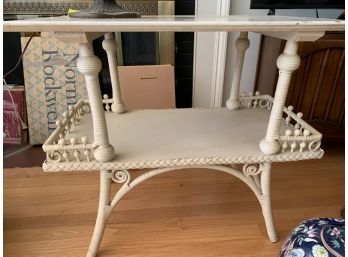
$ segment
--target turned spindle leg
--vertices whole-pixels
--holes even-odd
[[[264,167],[262,173],[261,171],[260,179],[261,189],[262,195],[258,197],[261,205],[262,211],[264,218],[268,235],[271,242],[276,242],[277,240],[277,235],[274,223],[273,218],[271,203],[270,189],[271,169],[271,164],[269,163],[264,163]]]
[[[110,204],[111,182],[112,183],[109,171],[103,169],[100,173],[100,188],[99,205],[97,217],[95,226],[91,242],[88,250],[87,257],[95,257],[99,248],[103,236],[107,221],[111,213],[112,208]]]
[[[111,108],[112,111],[118,113],[123,113],[125,110],[125,106],[123,102],[122,101],[119,79],[117,67],[117,58],[116,56],[117,44],[115,39],[113,33],[107,33],[106,35],[105,33],[105,38],[103,41],[102,45],[107,54],[110,74],[112,87],[113,101]]]
[[[287,41],[284,51],[284,53],[279,56],[277,60],[277,66],[279,70],[279,75],[273,104],[270,116],[266,134],[265,138],[261,140],[260,144],[260,148],[263,153],[268,154],[275,154],[280,151],[281,147],[278,141],[279,138],[280,128],[283,112],[284,107],[291,78],[292,72],[299,68],[300,62],[300,58],[297,54],[297,50],[298,46],[297,42],[291,41]]]
[[[233,77],[231,89],[230,96],[226,103],[227,108],[231,110],[239,109],[240,105],[239,100],[239,92],[241,77],[242,72],[245,53],[246,49],[250,46],[250,42],[248,38],[248,32],[241,32],[240,35],[236,41],[235,44],[237,51],[236,59],[233,71]]]
[[[98,57],[94,55],[91,43],[81,43],[79,51],[79,57],[77,61],[77,67],[80,73],[84,75],[86,85],[90,104],[91,111],[93,119],[94,139],[95,144],[98,146],[94,152],[94,156],[96,160],[101,162],[105,162],[109,161],[113,159],[115,155],[114,149],[109,143],[108,133],[106,123],[99,82],[98,78],[98,74],[101,69],[101,63]]]

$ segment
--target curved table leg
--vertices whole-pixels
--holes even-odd
[[[95,257],[99,248],[109,216],[110,216],[112,208],[110,205],[111,182],[110,172],[107,170],[101,170],[100,173],[100,188],[99,205],[97,217],[95,226],[91,242],[88,250],[87,257]]]
[[[146,172],[132,180],[130,173],[126,170],[117,170],[113,171],[107,170],[102,170],[100,173],[100,193],[98,214],[94,231],[87,255],[87,257],[95,257],[101,242],[105,227],[112,210],[125,195],[133,188],[145,181],[153,177],[167,172],[192,168],[197,168],[217,170],[233,175],[245,183],[254,192],[260,203],[270,241],[275,242],[277,241],[277,236],[273,220],[270,196],[270,181],[271,163],[260,163],[258,164],[244,164],[243,168],[240,172],[237,167],[219,166],[196,166],[155,169]],[[112,181],[122,185],[113,197],[112,200],[110,197]]]
[[[278,240],[276,231],[273,219],[273,216],[271,204],[270,189],[271,168],[271,164],[269,163],[264,163],[263,165],[263,169],[260,175],[261,195],[258,197],[262,210],[268,235],[271,242],[275,242]]]

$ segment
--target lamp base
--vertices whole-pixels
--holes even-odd
[[[140,18],[141,14],[134,12],[130,12],[126,11],[119,6],[116,2],[112,1],[101,1],[95,0],[91,5],[91,6],[84,10],[79,12],[69,14],[69,17],[76,18]]]

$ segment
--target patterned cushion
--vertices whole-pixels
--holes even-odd
[[[345,256],[345,219],[321,218],[317,218],[315,219],[310,219],[303,222],[293,230],[286,240],[282,247],[279,257],[336,257]]]

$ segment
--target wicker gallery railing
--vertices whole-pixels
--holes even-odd
[[[67,137],[72,127],[77,125],[88,110],[89,104],[89,100],[81,100],[74,106],[70,106],[69,110],[63,114],[63,118],[55,123],[57,128],[43,145],[43,150],[47,153],[47,162],[83,162],[95,160],[93,153],[97,146],[94,142],[90,142],[91,139],[85,136],[77,137]],[[322,136],[319,132],[302,119],[303,114],[299,112],[297,114],[293,112],[293,107],[289,106],[283,110],[283,128],[279,135],[279,140],[281,147],[281,153],[294,152],[317,151],[320,147]],[[250,93],[248,94],[242,93],[239,99],[241,108],[259,108],[271,110],[273,102],[273,97],[266,95],[260,95],[258,91],[254,94]],[[111,106],[114,100],[105,94],[102,101],[106,112],[112,112]]]
[[[282,148],[281,152],[292,151],[290,152],[298,151],[302,152],[307,150],[310,151],[315,151],[319,149],[321,144],[322,134],[320,133],[310,125],[302,119],[303,115],[301,112],[295,113],[292,111],[294,110],[293,106],[288,106],[283,109],[283,113],[285,117],[284,120],[288,128],[284,132],[283,134],[279,134],[279,140]],[[272,108],[273,100],[272,96],[264,95],[260,95],[259,92],[255,92],[255,96],[251,93],[242,93],[240,97],[240,104],[242,108],[266,108],[270,110]]]

